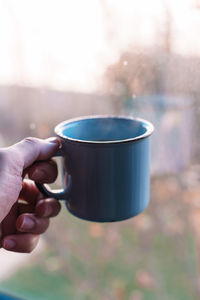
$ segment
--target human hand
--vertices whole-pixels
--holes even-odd
[[[7,250],[17,252],[29,253],[36,247],[41,233],[45,232],[49,224],[49,218],[57,215],[60,210],[60,203],[56,200],[52,198],[46,198],[38,190],[35,184],[32,180],[42,183],[51,183],[57,178],[57,164],[50,158],[59,147],[59,142],[56,138],[52,138],[45,140],[34,138],[27,138],[11,147],[0,149],[0,232],[1,246]],[[24,179],[26,174],[33,180]]]

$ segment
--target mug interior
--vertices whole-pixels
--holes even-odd
[[[145,137],[151,134],[153,130],[153,125],[145,120],[119,117],[88,117],[90,118],[85,118],[70,120],[62,123],[57,126],[55,130],[56,134],[64,138],[80,141],[91,142],[118,142],[127,140],[131,140]]]

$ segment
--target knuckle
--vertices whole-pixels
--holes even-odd
[[[38,139],[34,137],[26,137],[26,139],[25,137],[23,141],[27,144],[34,145],[38,143]]]

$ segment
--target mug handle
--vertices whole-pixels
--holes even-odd
[[[63,189],[51,190],[50,187],[46,188],[44,184],[39,183],[35,181],[35,183],[39,191],[45,195],[43,196],[49,197],[56,198],[54,199],[61,200],[66,200],[69,198],[71,190],[72,182],[72,180],[71,175],[68,175],[67,185],[65,189]],[[62,148],[59,148],[56,153],[51,157],[54,157],[63,156],[63,153]]]

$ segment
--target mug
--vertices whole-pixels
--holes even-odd
[[[151,123],[143,119],[120,116],[94,116],[84,117],[68,120],[61,123],[55,127],[55,132],[61,142],[61,147],[58,151],[55,156],[62,156],[63,190],[53,191],[41,184],[36,183],[37,187],[45,196],[54,198],[65,201],[68,210],[74,215],[85,220],[97,222],[111,222],[124,220],[135,216],[144,211],[149,202],[150,172],[150,138],[154,128]]]

